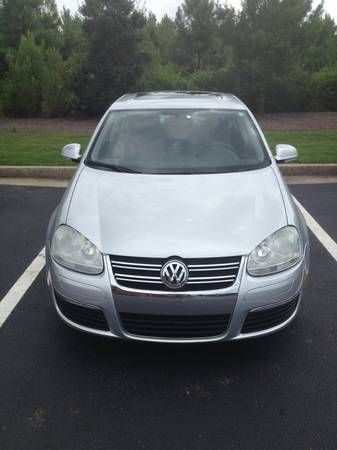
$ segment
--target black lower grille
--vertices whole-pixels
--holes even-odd
[[[66,300],[59,294],[55,291],[55,296],[57,305],[61,312],[66,318],[75,323],[86,327],[98,330],[105,331],[109,331],[109,327],[103,313],[100,309],[91,307],[87,307],[72,303]]]
[[[269,308],[256,311],[249,312],[245,321],[242,329],[242,333],[244,334],[262,331],[276,326],[281,324],[287,320],[292,316],[296,309],[298,302],[298,297],[290,302],[285,303],[281,305],[275,306]]]
[[[230,314],[218,315],[204,315],[188,316],[166,315],[149,315],[130,313],[120,313],[121,322],[125,331],[131,334],[142,336],[164,338],[198,338],[213,337],[224,334],[228,327],[230,318]]]

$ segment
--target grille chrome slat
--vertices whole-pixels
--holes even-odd
[[[187,285],[190,284],[205,284],[222,283],[226,283],[234,281],[235,278],[230,279],[232,280],[218,280],[200,281],[193,281],[193,280],[188,282]]]
[[[158,268],[143,267],[131,266],[126,266],[115,264],[113,264],[114,268],[119,268],[127,270],[138,270],[149,271],[153,271],[160,272],[160,267]]]
[[[191,272],[209,271],[214,271],[229,270],[238,269],[239,267],[239,265],[236,265],[232,267],[223,267],[211,268],[207,266],[205,266],[202,268],[194,268],[188,270]]]
[[[159,264],[143,264],[128,262],[124,264],[126,265],[133,266],[137,266],[154,267],[159,267],[160,269],[161,265]],[[123,265],[123,261],[117,261],[111,260],[111,263],[115,264]]]
[[[155,280],[159,280],[160,282],[161,278],[159,277],[146,276],[136,275],[138,276],[124,274],[118,273],[115,274],[116,278],[117,278],[121,277],[131,279],[137,279],[144,280],[142,279]]]
[[[196,280],[196,281],[203,280],[207,281],[210,280],[219,280],[219,279],[223,280],[227,279],[231,279],[236,278],[230,275],[229,275],[227,276],[220,276],[202,277],[192,277],[190,276],[189,280],[193,281]]]
[[[220,264],[191,264],[190,263],[189,268],[197,268],[208,267],[206,268],[215,267],[220,267],[218,268],[229,266],[233,266],[233,265],[237,266],[240,264],[236,263],[224,263]]]
[[[151,283],[163,285],[161,281],[147,280],[128,279],[126,278],[116,278],[117,281],[125,281],[129,282],[144,283]]]
[[[241,262],[241,257],[205,258],[184,259],[183,261],[187,266],[189,274],[189,278],[185,286],[177,289],[167,287],[163,282],[160,275],[162,267],[171,259],[177,259],[176,257],[168,258],[148,258],[117,256],[111,256],[110,259],[114,276],[118,284],[124,287],[139,290],[151,291],[176,292],[196,291],[217,290],[230,287],[236,280],[239,270]]]

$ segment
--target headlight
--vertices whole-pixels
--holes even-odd
[[[249,256],[248,260],[247,269],[248,273],[253,276],[261,276],[278,273],[291,267],[298,263],[302,256],[302,251],[300,238],[297,229],[292,226],[286,226],[276,232],[266,239],[255,248]]]
[[[57,263],[71,270],[88,274],[100,274],[103,270],[103,259],[101,254],[97,247],[81,234],[69,226],[61,225],[56,231],[53,237],[51,248],[51,254]]]

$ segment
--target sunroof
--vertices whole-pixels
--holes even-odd
[[[136,94],[135,97],[137,99],[143,99],[151,97],[172,99],[175,98],[189,98],[193,96],[208,97],[212,97],[223,98],[223,94],[219,93],[204,91],[160,91],[158,92],[141,92]]]

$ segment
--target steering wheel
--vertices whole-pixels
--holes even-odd
[[[225,154],[229,156],[230,156],[230,160],[232,160],[232,162],[239,162],[241,161],[239,157],[232,146],[228,143],[217,142],[213,142],[213,143],[207,146],[204,150],[206,153],[218,150],[221,150]],[[224,150],[227,150],[226,154]]]

